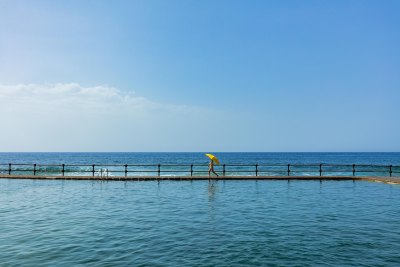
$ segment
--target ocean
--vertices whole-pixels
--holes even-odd
[[[58,165],[56,166],[37,166],[35,175],[62,175],[62,164],[70,165],[65,168],[65,175],[86,175],[90,176],[97,175],[106,169],[109,176],[125,176],[125,164],[129,165],[126,169],[127,175],[140,176],[158,175],[159,168],[161,175],[206,175],[208,160],[204,153],[0,153],[0,173],[7,174],[10,168],[12,174],[34,174],[34,164],[43,165]],[[400,153],[214,153],[219,159],[221,163],[215,167],[216,171],[228,175],[243,175],[254,176],[257,166],[257,175],[287,175],[288,164],[290,164],[290,175],[319,175],[319,170],[322,169],[322,175],[352,175],[361,176],[365,175],[390,176],[390,168],[393,175],[400,175]],[[353,173],[353,164],[356,165]],[[367,165],[375,165],[373,167]]]
[[[0,152],[0,163],[6,164],[10,163],[45,164],[142,164],[208,164],[208,158],[203,154],[208,153],[213,153],[220,159],[221,163],[230,164],[316,164],[324,163],[337,164],[363,164],[392,165],[400,165],[400,152],[390,153],[291,153],[264,153],[256,152],[252,153],[246,152],[228,153],[224,152],[168,153],[162,153],[148,152],[144,153],[136,152],[107,152],[89,153],[81,152],[77,153],[73,152],[65,153],[66,152],[28,153],[14,153]]]
[[[361,181],[203,181],[100,181],[0,179],[0,266],[400,266],[400,231],[398,225],[400,218],[400,185]],[[70,164],[145,164],[173,164],[208,163],[203,153],[1,153],[1,162],[25,163]],[[400,153],[215,153],[225,164],[256,163],[294,164],[298,163],[399,164]]]

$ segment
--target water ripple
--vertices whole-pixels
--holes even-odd
[[[64,181],[0,180],[0,266],[195,266],[398,266],[400,262],[400,231],[397,226],[400,219],[400,188],[390,185],[365,182],[326,182],[300,181],[296,182],[278,181],[231,181],[159,182],[110,182]]]

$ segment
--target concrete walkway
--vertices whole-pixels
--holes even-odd
[[[25,179],[48,180],[96,180],[119,181],[163,181],[167,180],[174,181],[210,180],[280,180],[303,180],[332,181],[350,180],[357,181],[363,181],[380,182],[392,184],[400,184],[400,177],[373,177],[367,176],[363,177],[343,176],[221,176],[217,177],[212,175],[210,179],[208,176],[126,176],[110,176],[106,177],[92,176],[44,176],[22,175],[12,175],[0,174],[0,179]]]

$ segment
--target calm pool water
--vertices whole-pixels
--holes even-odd
[[[0,184],[0,266],[400,266],[400,186],[369,182],[335,181],[217,181],[210,183],[206,181],[118,182],[17,180],[1,179]]]

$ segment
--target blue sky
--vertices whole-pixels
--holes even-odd
[[[400,1],[128,1],[0,1],[0,111],[8,130],[0,134],[0,151],[400,151],[400,125],[399,121],[400,77]]]

